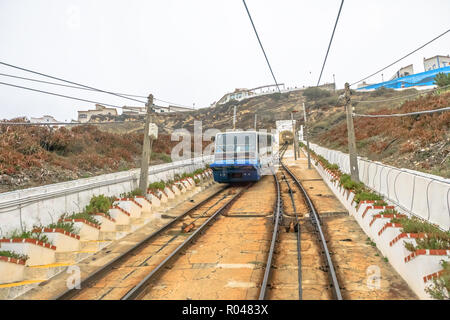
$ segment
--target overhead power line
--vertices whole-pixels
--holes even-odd
[[[367,79],[388,68],[400,61],[404,59],[414,53],[423,48],[429,44],[440,38],[449,32],[450,32],[450,29],[447,30],[421,46],[402,57],[398,59],[392,63],[381,69],[362,79],[351,84],[350,86],[352,86]]]
[[[4,85],[18,88],[37,92],[52,95],[80,101],[92,103],[96,104],[100,104],[106,106],[122,109],[128,109],[127,107],[123,107],[110,104],[101,102],[84,99],[71,96],[64,95],[55,93],[27,87],[21,86],[16,85],[8,83],[0,82],[1,85]]]
[[[317,84],[317,86],[319,86],[322,74],[326,63],[329,52],[332,42],[336,28],[341,12],[344,2],[344,0],[342,0],[341,3],[338,13],[333,30],[326,54],[322,67],[319,78]]]
[[[353,116],[356,117],[368,117],[372,118],[383,117],[398,117],[415,115],[426,114],[434,113],[439,112],[450,111],[450,107],[445,107],[447,108],[443,108],[431,110],[427,110],[415,112],[400,114],[389,114],[375,115],[361,114],[357,114],[353,113]]]
[[[145,121],[141,120],[134,120],[132,121],[123,121],[101,122],[88,122],[84,123],[74,122],[67,123],[69,122],[59,122],[39,123],[17,122],[8,122],[0,121],[0,125],[17,126],[39,126],[60,125],[106,125],[110,124],[127,123],[142,123]]]
[[[24,71],[36,74],[53,79],[64,82],[74,85],[90,89],[96,91],[109,94],[126,99],[141,103],[147,103],[144,101],[142,101],[112,92],[99,89],[85,85],[70,81],[60,78],[56,77],[46,74],[31,70],[13,65],[3,62],[0,61],[0,64],[10,67],[18,69]]]
[[[0,76],[2,76],[14,78],[29,81],[53,85],[64,87],[89,91],[98,91],[93,89],[82,87],[64,84],[53,82],[46,81],[35,79],[8,74],[0,73]],[[143,98],[147,98],[146,96],[133,94],[124,93],[120,93],[114,92],[114,93],[119,95],[132,97]],[[180,104],[172,102],[154,98],[154,100],[155,100],[173,105],[174,105],[191,109],[190,107]]]
[[[248,15],[254,31],[265,58],[270,71],[273,78],[277,87],[278,90],[281,94],[277,81],[273,72],[270,64],[264,49],[258,34],[256,29],[249,11],[247,6],[245,0],[243,0],[244,5]]]

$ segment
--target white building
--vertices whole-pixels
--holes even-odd
[[[224,104],[230,101],[231,100],[236,100],[238,101],[253,95],[255,94],[250,90],[241,88],[236,88],[234,92],[225,94],[217,103],[218,104]]]
[[[400,68],[390,79],[391,80],[392,80],[406,76],[414,74],[414,72],[413,65],[411,64],[405,67]]]
[[[424,67],[425,71],[428,71],[441,68],[450,66],[450,56],[448,55],[446,56],[438,55],[427,59],[425,57],[424,60]]]
[[[78,121],[82,123],[88,122],[94,114],[95,115],[106,115],[117,116],[118,114],[116,109],[114,108],[108,108],[99,104],[95,104],[96,110],[78,111]]]
[[[183,112],[194,111],[194,109],[184,107],[172,106],[171,105],[167,106],[160,106],[154,105],[153,108],[156,113],[168,113],[179,112]]]
[[[44,116],[36,118],[32,117],[30,119],[30,123],[54,123],[59,122],[52,116],[48,115],[44,115]]]

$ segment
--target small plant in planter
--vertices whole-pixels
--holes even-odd
[[[387,209],[378,213],[380,215],[391,215],[398,214],[398,212],[394,209]]]
[[[143,196],[144,194],[144,193],[141,189],[137,188],[127,193],[123,193],[119,196],[122,198],[133,198],[137,196]]]
[[[0,256],[11,258],[19,260],[23,260],[25,261],[29,259],[30,258],[26,255],[16,253],[12,251],[7,250],[1,251],[0,249]]]
[[[68,219],[68,220],[83,219],[89,222],[98,226],[100,225],[100,222],[93,217],[94,216],[90,214],[84,211],[85,212],[77,213],[73,213],[69,215],[67,214],[62,215],[61,217],[61,221]]]
[[[15,230],[6,238],[13,239],[17,239],[15,238],[22,239],[32,239],[46,243],[51,244],[51,243],[46,235],[44,235],[40,232],[28,231],[21,231]]]
[[[206,169],[199,168],[201,169],[197,169],[192,173],[195,175],[203,173],[205,170]]]
[[[103,195],[98,195],[100,196],[95,196],[91,198],[90,202],[83,211],[88,215],[91,214],[99,213],[103,213],[109,216],[108,211],[112,205],[113,201],[110,200],[112,199]]]
[[[194,178],[194,181],[197,186],[200,182],[200,180],[198,178]]]
[[[162,181],[156,182],[152,182],[154,183],[149,184],[148,189],[149,189],[153,191],[159,190],[163,190],[165,188],[166,184],[165,182],[161,180]]]
[[[340,178],[340,184],[346,189],[355,193],[355,201],[359,203],[359,201],[356,201],[356,196],[360,193],[365,189],[364,184],[360,182],[358,183],[352,180],[351,181],[351,176],[347,174],[342,174]],[[359,199],[362,200],[379,200],[377,199]]]
[[[435,299],[440,300],[450,300],[450,263],[441,259],[441,264],[443,268],[441,274],[437,278],[433,279],[433,284],[429,287],[425,288],[425,290],[429,295]]]
[[[356,194],[354,200],[357,203],[364,200],[371,200],[380,201],[378,205],[386,205],[385,201],[381,202],[383,200],[382,197],[374,193],[366,191],[361,191],[357,193]]]
[[[52,223],[46,226],[42,226],[42,225],[33,227],[33,232],[38,233],[43,232],[44,229],[62,229],[67,232],[70,233],[74,234],[78,234],[78,230],[75,227],[73,222],[69,222],[60,220],[55,223]]]

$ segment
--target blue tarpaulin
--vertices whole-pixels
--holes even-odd
[[[388,81],[383,82],[359,88],[356,90],[364,90],[377,89],[381,87],[392,88],[392,89],[412,87],[415,86],[429,86],[434,85],[434,80],[435,76],[439,73],[446,73],[444,74],[450,73],[450,66],[445,67],[424,72],[406,76]]]

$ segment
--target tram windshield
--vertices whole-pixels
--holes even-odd
[[[246,159],[255,158],[256,150],[256,133],[248,133],[242,132],[240,133],[228,133],[218,134],[216,141],[216,146],[215,151],[216,155],[216,159]]]

